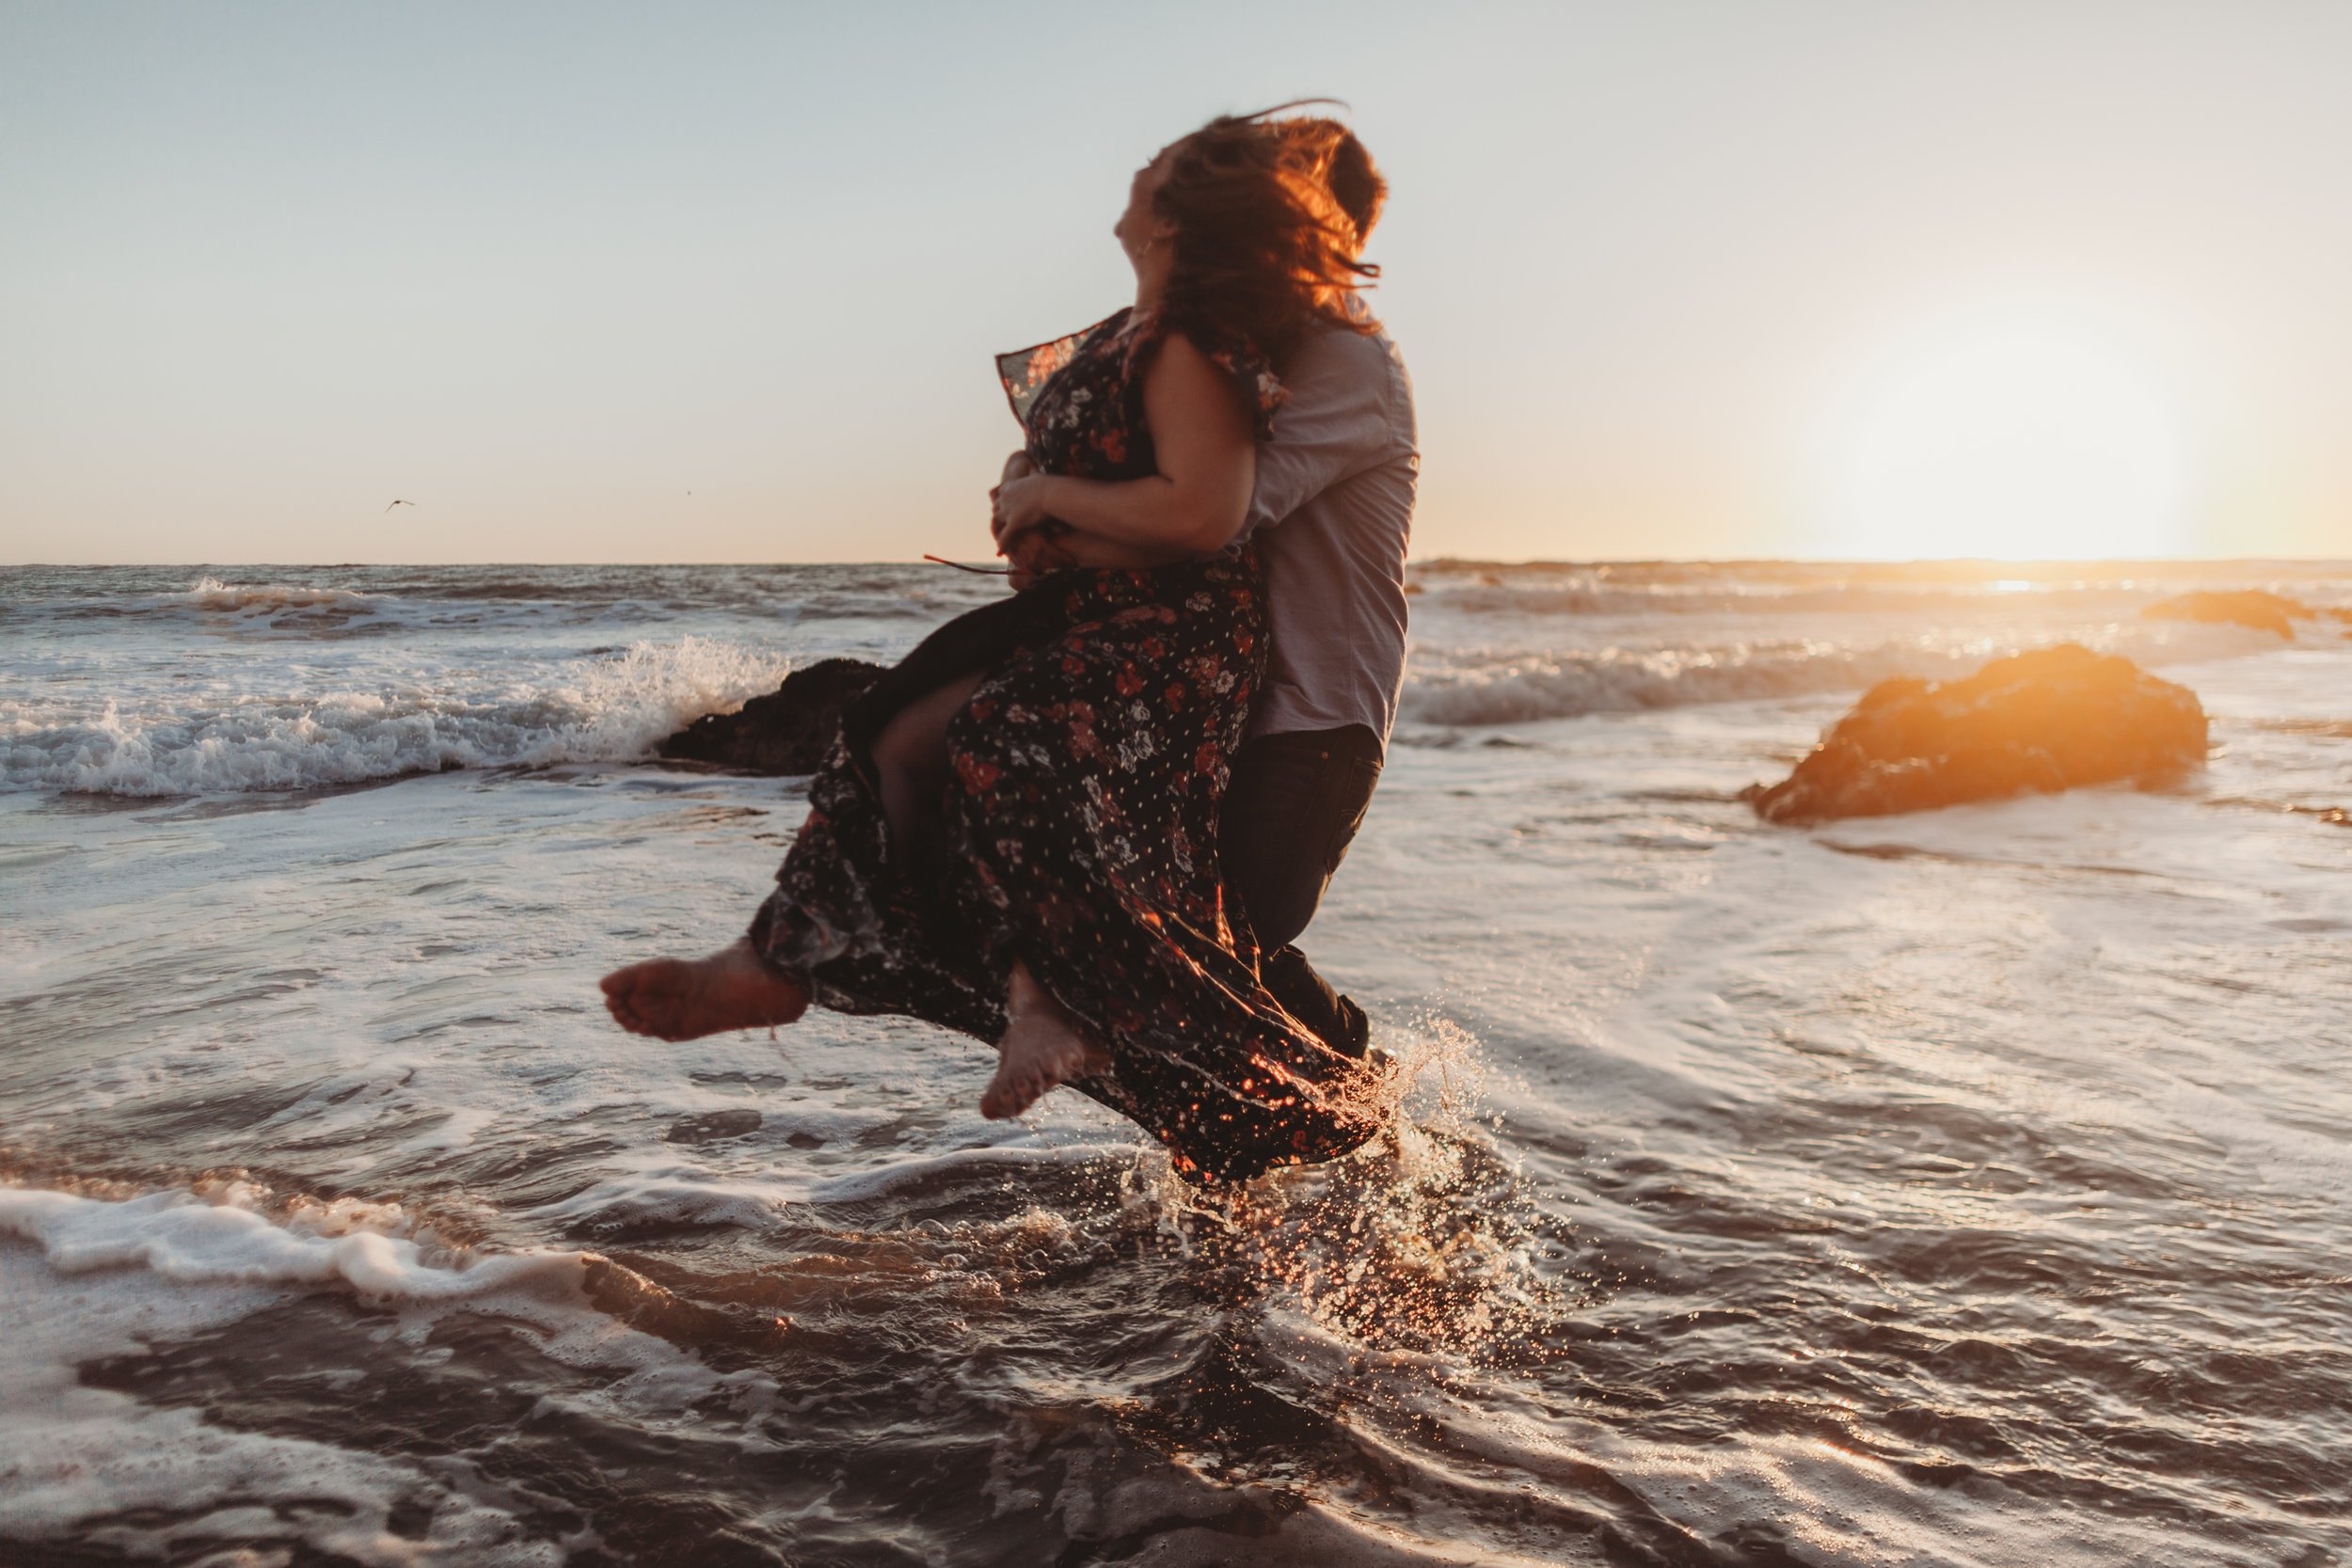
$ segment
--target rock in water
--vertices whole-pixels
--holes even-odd
[[[2249,590],[2232,592],[2198,592],[2180,595],[2145,608],[2141,614],[2151,617],[2238,625],[2269,631],[2291,640],[2295,635],[2293,621],[2312,618],[2318,611],[2296,599],[2265,591]]]
[[[2067,643],[1993,661],[1967,678],[1941,683],[1894,678],[1872,687],[1785,782],[1742,792],[1761,818],[1800,825],[1842,817],[1887,815],[2122,779],[2148,784],[2170,780],[2203,760],[2207,745],[2207,720],[2194,692],[2149,674],[2126,659]]]
[[[810,774],[820,765],[836,734],[844,708],[866,690],[882,673],[884,667],[857,659],[829,658],[791,673],[774,693],[752,699],[735,713],[706,716],[664,740],[657,750],[663,759],[703,762],[764,775]]]

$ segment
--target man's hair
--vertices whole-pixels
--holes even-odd
[[[1357,297],[1378,275],[1378,268],[1360,260],[1361,247],[1384,207],[1387,188],[1368,152],[1346,126],[1325,118],[1275,118],[1302,103],[1289,103],[1248,115],[1218,117],[1175,144],[1166,179],[1153,198],[1154,211],[1174,225],[1173,262],[1162,307],[1177,322],[1189,315],[1249,339],[1270,356],[1279,356],[1318,320],[1369,334],[1379,325]]]
[[[1348,126],[1333,119],[1303,117],[1271,121],[1295,151],[1311,162],[1321,181],[1352,223],[1359,250],[1366,243],[1384,208],[1389,187],[1366,148]]]

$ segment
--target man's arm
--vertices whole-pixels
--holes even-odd
[[[1254,493],[1243,531],[1244,536],[1275,525],[1323,492],[1385,460],[1394,445],[1390,411],[1395,375],[1384,341],[1348,331],[1333,330],[1315,334],[1298,346],[1283,377],[1289,395],[1275,415],[1272,439],[1260,447]]]

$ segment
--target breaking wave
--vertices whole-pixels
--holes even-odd
[[[453,689],[451,679],[304,695],[237,696],[208,706],[175,712],[107,701],[97,714],[60,715],[0,699],[0,786],[139,797],[330,787],[457,768],[632,760],[695,717],[730,708],[779,683],[790,664],[781,654],[689,637],[674,643],[637,642],[614,658],[573,660],[542,683],[510,682],[472,691]]]

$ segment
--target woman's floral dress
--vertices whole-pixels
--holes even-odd
[[[818,1003],[842,1011],[912,1014],[993,1042],[1004,1033],[1007,978],[1015,958],[1106,1046],[1113,1066],[1073,1085],[1132,1118],[1166,1145],[1178,1170],[1196,1180],[1244,1180],[1278,1164],[1328,1158],[1359,1145],[1378,1129],[1365,1071],[1293,1020],[1260,984],[1255,942],[1222,898],[1216,838],[1219,803],[1264,664],[1266,626],[1255,556],[1238,552],[1151,569],[1069,569],[939,628],[844,719],[843,734],[810,787],[811,811],[751,932],[766,960],[808,981]],[[1003,358],[999,366],[1041,470],[1116,482],[1157,471],[1142,404],[1143,373],[1167,335],[1180,330],[1228,373],[1255,412],[1262,439],[1282,390],[1262,356],[1208,327],[1120,313],[1084,334]],[[917,877],[894,861],[867,752],[871,738],[907,699],[982,669],[987,677],[947,727],[952,776],[943,799],[947,851]]]

